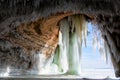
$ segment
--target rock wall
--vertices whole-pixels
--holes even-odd
[[[99,28],[102,32],[103,37],[105,40],[109,48],[111,55],[111,57],[113,64],[116,76],[119,77],[120,75],[120,40],[119,42],[120,38],[119,36],[120,34],[120,22],[119,24],[120,20],[120,16],[118,15],[109,16],[111,15],[107,16],[109,15],[98,15],[97,20],[96,18],[97,22],[97,23],[99,27]]]
[[[66,14],[61,14],[49,17],[48,19],[41,19],[34,21],[29,22],[27,23],[23,23],[19,25],[8,26],[9,28],[5,28],[6,30],[7,32],[1,31],[0,42],[0,68],[7,68],[8,66],[13,69],[22,69],[23,71],[24,72],[28,70],[34,69],[34,66],[37,66],[37,59],[34,59],[36,54],[42,54],[46,55],[46,63],[52,55],[54,51],[57,46],[58,42],[59,32],[58,21],[67,16],[71,15],[71,13],[64,13]],[[8,32],[7,30],[8,29]]]

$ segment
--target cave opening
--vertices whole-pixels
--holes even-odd
[[[94,59],[92,58],[95,57],[99,59],[100,57],[101,56],[97,54],[96,56],[92,55],[93,53],[91,49],[89,49],[89,55],[86,55],[86,52],[85,52],[89,47],[90,46],[94,47],[93,46],[92,44],[90,45],[86,42],[90,42],[91,43],[89,39],[92,32],[90,31],[92,31],[91,27],[93,26],[90,22],[88,24],[89,18],[88,20],[88,16],[79,14],[75,15],[72,15],[59,20],[57,27],[52,27],[48,25],[45,25],[43,29],[41,23],[42,22],[37,21],[32,23],[32,22],[28,24],[24,24],[17,28],[19,29],[16,29],[27,36],[33,36],[30,38],[34,40],[36,39],[36,35],[43,35],[43,37],[44,41],[46,37],[46,39],[46,41],[45,46],[42,46],[41,52],[35,52],[33,51],[34,54],[30,56],[33,56],[32,59],[33,62],[30,63],[30,65],[32,64],[33,65],[31,69],[29,70],[14,68],[16,69],[11,69],[8,64],[8,66],[5,70],[1,75],[3,76],[14,75],[21,75],[25,74],[30,75],[28,74],[47,75],[76,75],[86,77],[92,76],[91,77],[95,77],[95,75],[96,74],[97,77],[100,77],[100,76],[98,73],[103,74],[104,72],[106,73],[110,72],[112,74],[105,74],[104,76],[102,75],[101,77],[108,76],[110,75],[110,77],[114,75],[110,71],[114,69],[108,64],[107,66],[104,62],[100,62],[100,60],[96,60],[93,62],[89,60]],[[54,41],[58,42],[57,43],[57,47],[53,49],[52,48],[52,52],[47,53],[51,47],[48,46],[51,45],[52,40],[47,40],[48,39],[52,37],[54,38],[55,37],[50,35],[54,35],[49,31],[53,31],[52,30],[54,31],[52,33],[55,31],[56,35],[57,33],[60,35],[57,35],[59,39]],[[100,68],[107,68],[111,69],[109,71],[97,72],[98,69],[96,69],[95,68],[96,65],[98,67],[98,65],[98,64],[102,66],[103,67],[99,67]],[[102,42],[102,47],[103,47],[100,54],[102,54],[105,60],[105,61],[109,62],[108,59],[107,60],[108,54],[106,57],[106,53],[103,49],[104,47]],[[101,50],[101,45],[99,45],[96,41],[95,46],[98,46]],[[95,32],[96,36],[99,36],[97,40],[101,39],[99,34]],[[89,68],[91,64],[89,63],[94,63],[91,65],[94,67],[90,68],[93,70],[91,72]],[[26,48],[27,46],[28,45],[19,44]],[[94,30],[97,32],[99,32],[98,28]],[[36,47],[41,48],[38,44],[35,48],[36,50]],[[86,61],[85,63],[84,57],[89,61]],[[88,70],[86,67],[86,66],[86,65],[89,66]],[[39,34],[35,34],[39,32],[40,31],[41,33]],[[84,49],[83,45],[87,46]],[[36,30],[36,27],[38,27],[38,30]],[[95,61],[99,62],[100,63],[96,63]],[[85,57],[89,57],[88,59]],[[99,26],[94,26],[96,27],[98,27]],[[89,71],[84,70],[86,69]],[[55,24],[54,21],[53,24]],[[94,40],[96,38],[95,36]],[[103,70],[101,69],[99,69],[99,70]],[[42,39],[41,42],[43,41]],[[38,41],[34,42],[35,43]],[[56,42],[55,45],[56,47]],[[30,46],[32,47],[31,44]],[[94,65],[95,63],[95,66],[93,66]],[[93,74],[94,74],[94,76],[92,75]],[[58,29],[59,27],[59,31]],[[42,38],[41,36],[40,38]],[[49,45],[47,44],[49,43]],[[47,54],[47,58],[46,56]],[[91,55],[91,59],[90,58]],[[25,56],[24,58],[26,58]],[[103,66],[101,65],[105,65]],[[47,24],[47,21],[46,22]],[[21,27],[23,28],[20,28]],[[33,47],[34,49],[34,46]],[[98,51],[97,52],[98,54]]]
[[[113,78],[115,77],[114,72],[113,66],[111,60],[110,53],[106,53],[105,51],[107,51],[103,48],[105,48],[104,39],[102,38],[102,34],[98,28],[97,27],[99,26],[92,24],[94,23],[89,22],[88,25],[88,34],[86,40],[86,42],[87,46],[84,46],[83,44],[82,49],[82,58],[81,56],[82,60],[81,62],[82,66],[81,64],[82,68],[81,66],[82,70],[82,74],[81,75],[85,77],[92,78],[103,78],[108,77]]]
[[[58,40],[60,41],[59,45],[60,44],[57,48],[57,56],[55,53],[55,57],[57,57],[58,62],[54,62],[57,63],[57,66],[62,73],[62,70],[64,74],[69,75],[79,75],[84,77],[95,78],[115,77],[113,68],[111,60],[109,51],[106,47],[104,40],[102,37],[101,31],[98,28],[98,26],[93,24],[94,23],[89,22],[85,23],[84,21],[81,22],[81,20],[78,21],[78,24],[83,24],[79,26],[87,27],[88,28],[81,30],[83,29],[80,29],[82,33],[82,37],[81,35],[80,38],[77,35],[76,38],[78,39],[82,38],[81,39],[81,44],[79,44],[79,40],[76,44],[77,40],[74,39],[73,44],[70,43],[70,37],[74,31],[77,33],[75,29],[74,28],[76,27],[70,27],[71,24],[68,24],[65,18],[60,22],[62,23],[61,30],[59,38],[62,38]],[[67,48],[67,46],[73,46],[73,47],[68,49],[68,54],[66,54]],[[86,33],[84,35],[84,30],[85,30]],[[74,24],[77,24],[77,20],[75,21],[76,23]],[[72,32],[72,33],[68,31],[71,30]],[[67,19],[69,20],[69,16]],[[78,27],[79,25],[75,25]],[[77,43],[79,45],[76,45]],[[58,59],[62,58],[61,59],[61,60]],[[63,47],[64,49],[61,48]],[[80,28],[76,28],[78,29]],[[63,43],[62,41],[63,39]],[[58,49],[59,47],[59,51]],[[78,52],[77,50],[78,48]],[[67,59],[68,57],[68,61]],[[84,45],[86,46],[83,46]]]
[[[60,28],[59,35],[59,42],[57,47],[52,58],[49,60],[51,60],[49,64],[49,69],[47,66],[46,70],[50,69],[49,72],[47,72],[47,75],[54,75],[58,74],[71,75],[79,75],[85,77],[92,77],[96,78],[96,77],[100,78],[101,77],[114,77],[114,73],[112,65],[110,58],[110,56],[109,52],[105,47],[104,41],[101,34],[100,30],[96,27],[99,27],[95,25],[90,22],[88,24],[88,21],[85,21],[84,22],[84,18],[80,19],[77,19],[83,17],[83,15],[74,15],[63,19],[64,20],[61,20],[59,24]],[[95,52],[94,53],[93,47],[95,48]],[[79,43],[79,38],[82,41],[80,42]],[[81,30],[77,32],[76,30]],[[74,20],[72,23],[71,20]],[[82,26],[82,28],[78,28],[81,27]],[[82,46],[85,45],[85,47]],[[44,73],[45,74],[46,76],[46,73]],[[81,25],[82,23],[83,25]],[[54,67],[54,71],[53,69]],[[43,72],[45,72],[44,70]],[[86,20],[86,17],[85,19]]]

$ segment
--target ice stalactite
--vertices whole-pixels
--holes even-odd
[[[82,15],[76,15],[74,16],[69,16],[68,19],[66,18],[60,21],[60,27],[59,40],[59,44],[57,48],[54,56],[54,60],[53,62],[58,65],[59,70],[61,71],[64,70],[62,71],[67,73],[66,74],[76,75],[80,74],[81,70],[81,52],[82,44],[83,40],[86,46],[87,27],[87,23],[84,16]]]
[[[81,70],[81,58],[82,50],[82,46],[83,40],[86,46],[87,29],[87,21],[86,21],[84,16],[82,15],[74,15],[76,16],[71,16],[72,28],[72,29],[76,29],[70,33],[70,38],[69,36],[70,40],[69,45],[70,43],[69,52],[69,59],[70,63],[69,61],[70,65],[69,64],[70,68],[68,72],[73,74],[80,74]],[[71,66],[72,65],[74,66]]]
[[[56,65],[52,63],[53,59],[53,55],[52,54],[50,58],[47,58],[45,54],[39,53],[35,55],[34,56],[34,61],[35,65],[34,66],[34,70],[30,72],[33,74],[46,75],[51,75],[58,74],[58,69],[57,65]]]
[[[67,20],[68,19],[64,19],[60,22],[60,26],[59,39],[59,43],[55,53],[54,59],[54,63],[58,65],[58,67],[59,71],[65,73],[68,69],[68,63],[67,56],[69,49],[69,24]]]
[[[75,27],[76,35],[77,33],[78,40],[80,44],[81,46],[82,44],[82,42],[83,40],[86,46],[86,44],[87,30],[87,21],[85,19],[84,15],[74,15],[76,16],[72,16],[72,27]]]
[[[108,61],[109,55],[110,57],[109,51],[107,47],[107,45],[105,41],[102,37],[101,32],[96,26],[93,26],[93,37],[94,35],[93,40],[93,46],[95,50],[98,48],[100,54],[102,59],[107,63],[108,63],[109,59]]]
[[[109,62],[110,52],[107,44],[104,40],[104,46],[105,56],[105,60],[107,64]]]
[[[62,38],[60,39],[63,39],[59,42],[61,42],[60,45],[61,43],[61,47],[63,51],[62,52],[62,64],[64,62],[63,66],[62,66],[65,73],[68,69],[68,59],[67,55],[68,57],[69,47],[69,23],[67,19],[63,19],[60,24],[60,30],[62,34]]]
[[[63,70],[61,66],[61,57],[60,50],[60,46],[58,45],[55,51],[54,57],[53,60],[53,64],[56,64],[58,68],[58,72],[62,72]]]
[[[87,31],[87,21],[85,19],[84,15],[74,15],[76,16],[72,16],[72,27],[75,27],[75,30],[78,42],[79,51],[79,55],[80,59],[79,57],[80,60],[78,61],[81,61],[82,49],[82,44],[84,40],[85,45],[86,47],[86,43]]]
[[[79,47],[78,44],[79,46],[78,42],[77,37],[75,32],[71,33],[70,34],[69,39],[70,39],[69,43],[69,47],[68,60],[69,68],[67,74],[76,75],[80,74],[81,70],[79,69],[81,69],[81,65],[79,64],[81,64],[80,60],[80,56],[78,55],[80,55],[79,51]]]

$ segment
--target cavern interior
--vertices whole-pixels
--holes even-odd
[[[83,45],[87,46],[86,39],[89,34],[88,27],[87,28],[88,23],[94,24],[96,28],[93,30],[99,31],[103,40],[103,46],[102,50],[100,47],[100,54],[101,52],[102,54],[104,50],[104,56],[107,63],[108,59],[108,55],[110,55],[110,57],[116,78],[120,78],[120,21],[120,0],[0,0],[0,77],[2,77],[1,75],[6,71],[8,71],[7,75],[13,75],[11,76],[22,75],[43,75],[43,76],[47,74],[54,75],[81,75],[81,59],[82,51],[82,47]]]

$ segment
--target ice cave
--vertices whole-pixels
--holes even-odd
[[[92,80],[97,78],[103,80],[114,80],[113,77],[117,79],[120,77],[120,26],[120,0],[0,0],[0,79],[4,80],[15,79],[19,80],[21,78],[27,80],[33,79],[37,78],[38,80],[42,78],[47,79],[47,78],[52,80],[57,79],[69,79],[88,80]]]

